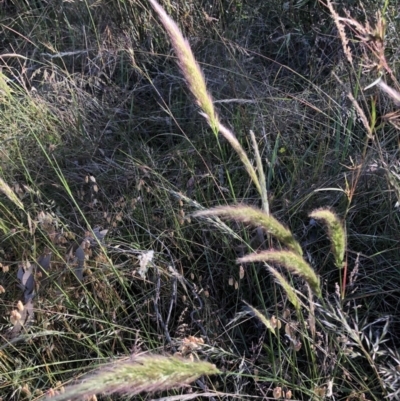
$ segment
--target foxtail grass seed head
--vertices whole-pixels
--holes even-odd
[[[343,268],[344,257],[346,248],[346,235],[344,227],[337,215],[328,209],[317,209],[312,212],[309,216],[317,220],[322,220],[327,227],[328,235],[332,245],[332,251],[334,255],[336,265],[339,269]]]
[[[277,270],[272,267],[269,267],[269,270],[276,280],[282,287],[286,294],[289,300],[296,310],[296,311],[300,311],[301,304],[299,299],[294,289],[290,284],[285,278],[284,276],[280,274]]]
[[[195,59],[188,42],[183,36],[178,26],[167,14],[157,1],[153,0],[149,0],[153,8],[157,13],[170,39],[179,61],[179,65],[182,71],[190,89],[194,96],[198,104],[203,111],[214,133],[217,133],[219,124],[218,117],[215,111],[212,99],[207,90],[204,77],[200,68]]]
[[[266,328],[276,336],[276,329],[277,325],[272,324],[270,319],[269,319],[262,313],[247,303],[248,302],[243,301],[249,309],[251,313],[261,321],[261,323],[263,323]]]
[[[260,181],[246,153],[243,148],[240,144],[233,132],[224,126],[223,124],[219,123],[218,127],[219,131],[229,143],[238,155],[248,174],[252,180],[259,194],[263,197],[263,191],[261,187]]]
[[[258,253],[253,253],[245,256],[237,260],[238,263],[265,262],[270,262],[279,264],[291,272],[303,278],[308,284],[316,295],[320,298],[322,297],[319,278],[309,264],[299,255],[291,251],[274,251],[265,251]]]
[[[137,357],[132,360],[122,361],[101,369],[78,384],[66,388],[64,393],[51,398],[52,401],[77,400],[84,399],[98,393],[102,393],[107,395],[118,394],[133,396],[143,392],[149,392],[164,391],[173,388],[177,388],[190,383],[201,376],[217,374],[221,373],[215,366],[207,362],[196,362],[186,359],[169,356],[143,356]]]
[[[220,132],[237,153],[246,170],[256,187],[260,195],[263,194],[259,179],[246,153],[234,134],[220,122],[214,106],[212,98],[207,89],[204,76],[193,54],[188,42],[183,36],[177,24],[168,16],[163,8],[154,0],[149,0],[152,6],[157,13],[170,39],[179,61],[179,65],[190,89],[203,113],[202,113],[207,120],[215,135]]]
[[[257,141],[254,132],[250,129],[250,136],[252,143],[255,157],[256,161],[258,177],[258,181],[261,187],[262,210],[268,215],[270,214],[267,189],[267,184],[262,160]]]
[[[295,240],[291,232],[273,217],[258,209],[245,205],[241,205],[237,206],[225,206],[217,207],[203,211],[199,211],[194,214],[195,217],[218,216],[218,217],[231,219],[257,227],[261,227],[268,233],[272,235],[281,242],[281,244],[287,247],[295,253],[299,255],[303,254],[300,244]]]

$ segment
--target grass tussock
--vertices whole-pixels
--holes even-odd
[[[279,2],[186,1],[112,2],[102,1],[22,2],[0,1],[0,396],[3,401],[89,399],[186,400],[195,398],[376,401],[400,398],[398,320],[398,206],[400,202],[398,51],[400,27],[395,3],[355,2],[344,9],[339,3]]]

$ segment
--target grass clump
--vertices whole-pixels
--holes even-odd
[[[1,3],[0,144],[1,157],[0,208],[0,348],[1,396],[4,400],[71,399],[146,399],[157,396],[164,400],[203,398],[320,400],[324,399],[367,400],[397,399],[399,393],[397,319],[399,277],[397,244],[399,188],[397,103],[400,91],[396,78],[398,30],[397,9],[388,1],[382,6],[369,1],[344,11],[330,1],[326,4],[263,2],[200,1],[174,2],[6,2]]]

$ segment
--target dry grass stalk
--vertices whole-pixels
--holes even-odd
[[[376,14],[376,24],[373,28],[369,23],[367,18],[364,26],[355,20],[347,12],[347,18],[339,17],[339,20],[344,22],[355,29],[357,38],[364,44],[364,51],[365,65],[368,70],[375,70],[379,73],[385,72],[388,73],[393,82],[394,82],[398,88],[398,82],[396,77],[389,65],[386,59],[385,52],[385,46],[386,22],[379,12]],[[370,58],[368,52],[372,55],[373,59]]]
[[[211,97],[207,90],[204,77],[200,68],[194,57],[188,41],[183,37],[177,24],[168,16],[163,8],[154,0],[150,0],[151,5],[157,13],[170,39],[179,61],[179,65],[190,88],[198,104],[205,114],[211,127],[214,132],[218,132],[218,128],[219,122],[217,114],[214,108],[213,102]]]
[[[400,85],[395,74],[391,68],[386,58],[385,49],[386,22],[379,11],[376,15],[376,22],[374,27],[368,21],[367,13],[364,9],[365,19],[365,23],[362,24],[352,18],[348,12],[346,12],[346,18],[338,16],[330,0],[327,0],[327,6],[338,28],[340,36],[342,40],[342,46],[347,57],[350,62],[351,53],[348,46],[348,40],[345,34],[344,25],[345,24],[352,29],[363,50],[363,68],[364,72],[376,72],[380,77],[372,84],[368,86],[365,90],[377,85],[382,91],[392,98],[397,106],[400,102]],[[348,92],[348,96],[356,110],[358,115],[368,134],[368,139],[374,139],[373,135],[374,121],[370,124],[366,115],[352,94]],[[397,112],[387,114],[381,118],[387,121],[397,128],[399,127]],[[386,84],[381,78],[388,75],[394,88]]]
[[[332,18],[333,18],[339,33],[342,42],[342,46],[346,57],[350,64],[353,65],[353,59],[350,47],[349,46],[349,41],[346,35],[345,30],[345,26],[342,22],[340,17],[339,16],[336,12],[330,0],[327,0],[327,7],[329,8]]]
[[[196,217],[215,216],[232,219],[245,223],[250,224],[256,227],[260,227],[280,241],[285,246],[286,246],[295,253],[302,256],[302,249],[299,243],[294,238],[290,230],[286,228],[272,216],[258,209],[244,205],[240,205],[238,206],[225,206],[217,207],[207,210],[197,212],[193,215]]]
[[[309,285],[315,294],[321,299],[322,296],[319,279],[314,271],[308,263],[299,255],[290,251],[277,251],[274,250],[270,251],[263,251],[259,253],[253,253],[245,256],[237,260],[238,263],[261,262],[270,262],[280,264],[289,271],[303,278]]]
[[[351,92],[347,92],[349,93],[347,95],[356,110],[359,117],[367,132],[367,135],[369,139],[373,139],[374,137],[373,133],[371,128],[367,117],[357,101]]]
[[[349,47],[349,42],[344,29],[346,25],[355,31],[355,36],[364,46],[364,65],[367,70],[376,70],[378,73],[387,72],[397,88],[399,84],[395,75],[387,62],[385,54],[385,44],[386,24],[385,20],[379,12],[376,15],[376,23],[374,27],[368,22],[368,17],[366,11],[364,10],[366,16],[364,25],[353,19],[347,11],[346,13],[346,17],[340,17],[336,12],[330,0],[327,0],[327,6],[338,29],[342,44],[343,49],[347,59],[353,65],[352,53]],[[372,61],[370,56],[370,55],[372,55]]]
[[[220,122],[213,103],[211,96],[208,92],[203,74],[193,54],[188,42],[183,36],[177,24],[169,17],[161,6],[154,0],[149,0],[152,6],[159,16],[164,27],[167,32],[179,61],[179,65],[187,82],[190,89],[209,124],[215,134],[220,132],[233,148],[239,157],[256,187],[260,195],[262,195],[262,190],[256,173],[246,153],[233,133]]]
[[[309,216],[317,220],[322,220],[325,224],[327,228],[329,237],[332,244],[332,251],[334,255],[335,261],[336,266],[340,269],[344,267],[344,259],[346,247],[346,235],[344,227],[337,215],[328,209],[319,209],[312,212]]]
[[[195,380],[202,375],[210,375],[220,373],[218,369],[213,365],[207,362],[194,362],[188,359],[184,359],[175,357],[153,356],[143,356],[130,360],[116,363],[109,367],[101,369],[95,374],[85,379],[82,383],[72,386],[66,388],[64,393],[51,398],[52,401],[73,400],[84,399],[98,393],[111,394],[122,394],[132,396],[144,392],[149,392],[162,391],[183,386]]]

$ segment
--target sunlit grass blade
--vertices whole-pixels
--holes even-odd
[[[254,132],[250,129],[250,137],[252,142],[256,163],[258,176],[262,191],[261,195],[262,203],[262,209],[266,214],[270,215],[270,209],[269,205],[267,187],[267,183],[260,151],[258,145]]]
[[[265,251],[258,253],[253,253],[245,256],[238,259],[238,263],[261,262],[270,262],[279,264],[291,272],[305,279],[305,280],[310,286],[314,293],[321,298],[321,291],[319,278],[309,264],[299,255],[290,251],[277,251],[274,250],[270,251]]]
[[[290,230],[284,227],[280,222],[270,215],[256,208],[244,205],[240,205],[238,206],[225,206],[217,207],[207,210],[197,212],[193,215],[196,217],[215,216],[232,219],[244,223],[250,224],[256,227],[261,227],[268,233],[272,235],[281,242],[281,244],[287,247],[295,253],[299,255],[303,254],[301,246],[294,238]]]

